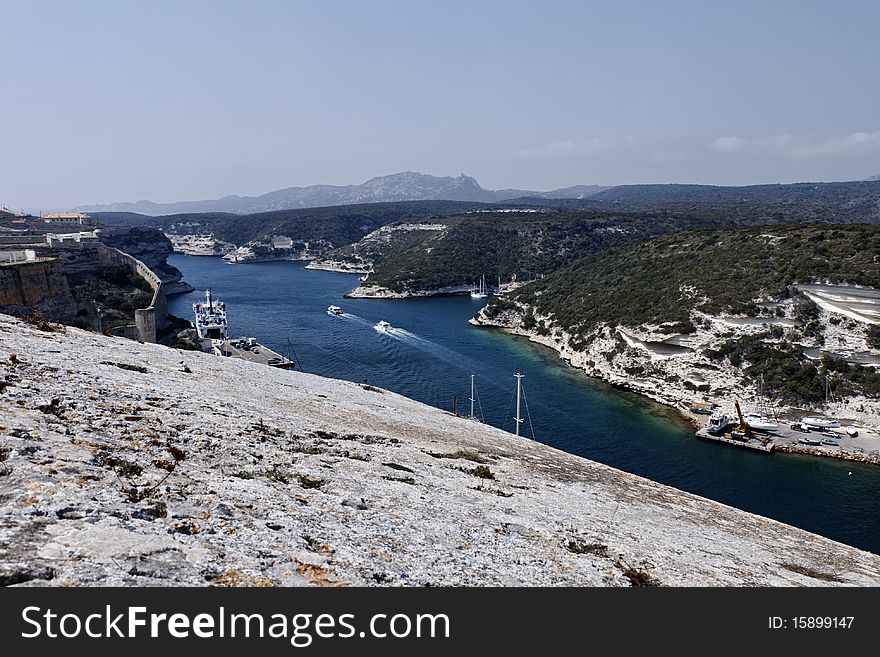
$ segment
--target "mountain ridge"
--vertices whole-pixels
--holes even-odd
[[[371,203],[420,200],[437,200],[495,202],[524,197],[543,198],[586,198],[609,188],[596,185],[580,185],[544,192],[514,189],[492,190],[483,188],[475,178],[464,174],[441,177],[409,171],[374,177],[358,185],[329,185],[325,184],[279,189],[257,196],[228,195],[215,199],[158,203],[148,200],[79,206],[77,210],[89,212],[133,212],[154,216],[170,214],[212,212],[231,212],[237,214],[249,214],[279,210]]]

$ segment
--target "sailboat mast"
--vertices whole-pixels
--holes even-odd
[[[516,424],[516,435],[520,436],[520,426],[524,420],[521,416],[521,389],[522,385],[521,381],[524,375],[518,372],[517,372],[515,376],[517,380],[516,403],[516,415],[514,419]]]
[[[475,375],[472,373],[470,378],[471,382],[470,407],[470,418],[474,420],[474,410],[475,396],[474,392],[475,384]]]

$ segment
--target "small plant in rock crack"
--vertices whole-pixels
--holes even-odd
[[[326,483],[326,480],[320,478],[314,477],[307,475],[298,475],[297,479],[302,487],[308,489],[318,489]]]
[[[479,465],[469,470],[463,470],[477,477],[485,479],[495,479],[494,475],[488,466],[483,465]]]
[[[138,476],[143,473],[143,466],[113,455],[109,452],[105,450],[100,450],[95,455],[95,460],[100,466],[110,468],[117,474],[122,477],[130,478]]]
[[[167,450],[173,458],[175,462],[179,462],[185,459],[186,455],[185,451],[178,447],[170,444],[167,446]]]
[[[31,325],[44,332],[55,332],[59,331],[63,332],[63,326],[46,321],[38,310],[34,310],[29,314],[20,314],[16,316],[26,323]]]
[[[60,399],[54,398],[48,403],[39,405],[38,408],[42,413],[54,415],[58,417],[62,417],[62,413],[60,407]]]
[[[287,484],[291,481],[293,477],[291,473],[287,471],[278,468],[274,468],[267,471],[266,476],[269,480],[274,481],[280,483]]]
[[[660,581],[655,578],[642,566],[632,566],[621,559],[616,562],[617,566],[633,587],[656,587],[661,586]]]
[[[609,557],[608,548],[605,544],[598,542],[589,542],[579,539],[569,539],[565,546],[568,551],[577,554],[590,554],[596,556],[605,557]]]

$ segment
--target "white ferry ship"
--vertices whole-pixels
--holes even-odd
[[[206,292],[204,302],[197,302],[193,304],[193,309],[195,321],[195,326],[199,339],[226,340],[228,336],[225,303],[212,298],[210,288]]]

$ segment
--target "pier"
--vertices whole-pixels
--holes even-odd
[[[701,439],[753,450],[766,453],[773,453],[776,444],[771,440],[764,441],[754,438],[745,438],[741,439],[733,438],[729,433],[720,435],[712,434],[704,429],[701,429],[696,432],[696,436]]]
[[[203,351],[221,356],[241,359],[246,361],[283,369],[295,369],[295,362],[291,359],[268,348],[252,338],[241,337],[232,339],[220,340],[201,339],[200,343]]]

